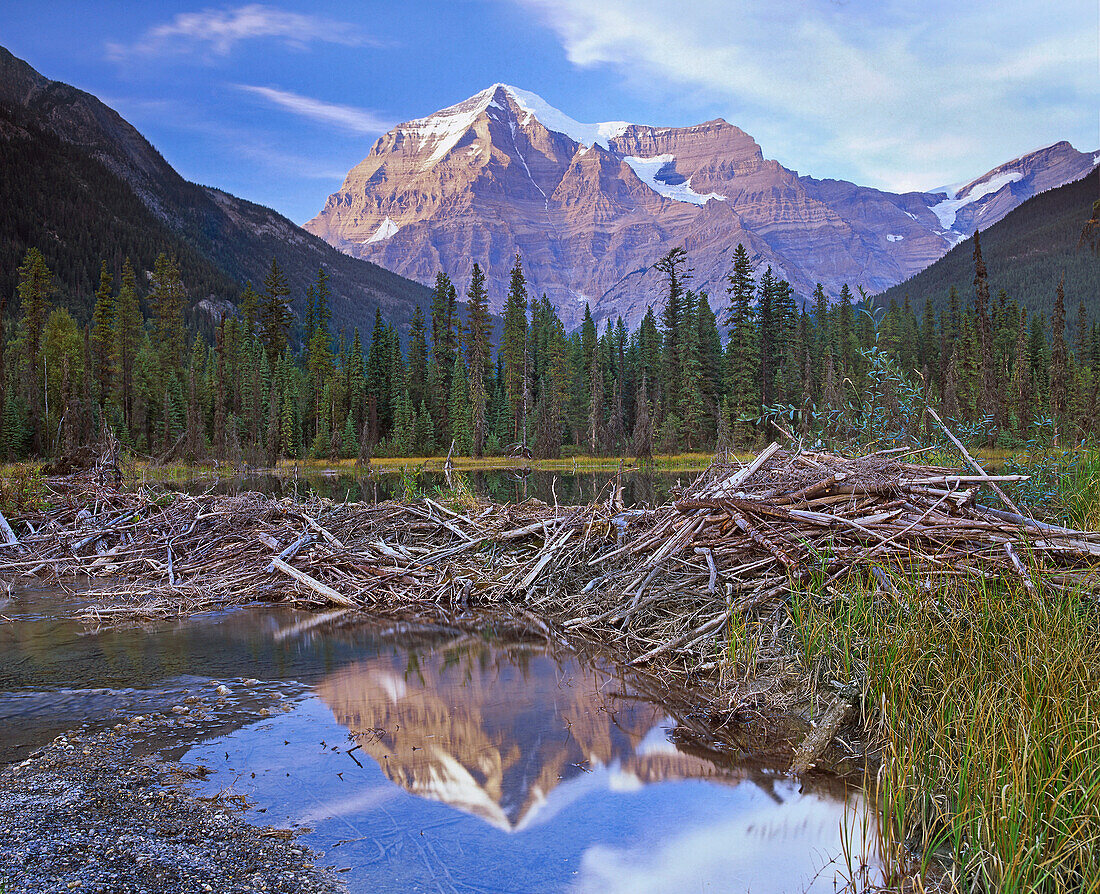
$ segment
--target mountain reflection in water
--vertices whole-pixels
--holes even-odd
[[[414,656],[391,655],[358,662],[326,678],[316,688],[340,724],[348,727],[363,750],[376,760],[390,779],[413,794],[449,804],[505,830],[525,829],[595,786],[626,792],[663,780],[720,777],[727,780],[745,778],[741,772],[720,770],[707,760],[680,751],[668,739],[665,731],[675,725],[659,708],[642,700],[613,675],[558,660],[546,653],[468,645],[463,648]]]
[[[264,812],[261,821],[309,826],[304,842],[324,853],[320,863],[349,870],[341,876],[353,891],[604,892],[729,892],[834,891],[850,873],[841,861],[845,835],[856,856],[871,850],[864,839],[862,798],[837,783],[802,792],[797,782],[775,772],[686,752],[669,738],[675,722],[613,670],[527,645],[491,644],[475,637],[450,637],[386,636],[354,660],[312,681],[312,692],[287,712],[193,749],[186,759],[207,764],[215,771],[202,786],[214,793],[230,785]],[[308,632],[337,639],[349,631]]]

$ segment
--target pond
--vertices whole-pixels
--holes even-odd
[[[352,472],[264,473],[198,478],[164,483],[165,487],[192,493],[213,492],[227,494],[255,491],[278,497],[313,494],[337,501],[376,502],[403,497],[405,481],[400,470],[384,469],[368,473]],[[473,492],[484,499],[500,503],[538,499],[548,504],[583,505],[606,493],[607,484],[617,475],[614,471],[572,472],[495,469],[470,471],[461,473]],[[698,471],[626,471],[622,475],[623,501],[628,506],[655,506],[668,501],[674,488],[687,485],[697,477]],[[443,472],[424,471],[411,476],[419,493],[429,494],[446,486]]]
[[[21,591],[0,608],[0,685],[0,761],[13,762],[68,728],[95,728],[186,706],[186,715],[171,738],[143,743],[146,750],[210,768],[210,776],[192,785],[197,794],[233,793],[246,797],[255,822],[309,830],[302,838],[355,892],[459,892],[834,891],[848,878],[843,852],[868,853],[863,796],[835,780],[801,781],[769,769],[678,744],[674,720],[612,665],[531,644],[382,621],[351,621],[347,614],[312,615],[274,607],[254,607],[136,629],[91,630],[72,616],[88,598],[59,591]]]

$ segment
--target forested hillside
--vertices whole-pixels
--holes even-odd
[[[1090,315],[1095,319],[1100,312],[1100,258],[1079,246],[1081,233],[1092,213],[1093,203],[1100,198],[1100,167],[1084,178],[1033,197],[1008,214],[1005,218],[981,233],[982,250],[989,269],[989,286],[993,296],[1003,289],[1008,296],[1032,313],[1051,314],[1054,301],[1054,285],[1064,273],[1067,301],[1083,300]],[[963,294],[971,293],[974,274],[971,242],[967,240],[959,244],[941,259],[910,279],[882,293],[876,300],[886,307],[892,300],[902,304],[906,293],[913,308],[923,308],[928,300],[937,314],[948,308],[950,287],[954,286]]]
[[[273,210],[183,179],[134,127],[95,97],[64,83],[50,80],[0,47],[0,142],[5,143],[4,192],[19,212],[0,216],[0,239],[4,260],[0,294],[12,297],[13,271],[28,248],[37,248],[56,262],[55,272],[78,318],[86,318],[103,259],[116,277],[121,274],[122,257],[129,256],[140,274],[150,269],[159,251],[178,258],[190,304],[209,296],[230,297],[250,281],[257,285],[264,277],[273,257],[278,257],[292,291],[293,310],[301,320],[306,289],[322,265],[328,270],[334,328],[369,327],[378,308],[405,334],[415,306],[429,300],[429,289],[376,265],[344,255]],[[139,275],[138,290],[145,289],[145,276]],[[127,247],[119,246],[114,237],[122,237]]]
[[[44,255],[66,307],[81,323],[90,320],[102,261],[116,274],[128,256],[138,271],[152,271],[157,256],[163,252],[176,257],[183,278],[194,295],[235,301],[240,290],[238,283],[171,230],[137,198],[130,186],[96,159],[38,127],[23,109],[0,106],[0,169],[6,173],[0,180],[0,207],[4,211],[0,231],[0,295],[14,295],[18,269],[29,246],[37,247]]]

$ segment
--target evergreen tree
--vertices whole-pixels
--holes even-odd
[[[238,300],[238,304],[245,327],[245,336],[250,337],[256,334],[259,317],[259,296],[253,288],[250,280],[246,285]]]
[[[264,281],[264,290],[260,298],[261,303],[260,312],[261,339],[271,366],[275,366],[287,345],[292,318],[288,300],[290,293],[288,281],[273,256],[270,269]]]
[[[468,367],[470,405],[473,441],[473,455],[480,458],[484,453],[487,434],[487,402],[488,398],[487,383],[491,373],[490,324],[488,306],[488,297],[483,273],[476,261],[473,266],[470,285],[467,294],[467,323],[468,333],[466,343]]]
[[[148,296],[148,302],[154,316],[156,328],[156,343],[164,372],[168,375],[176,375],[184,364],[185,338],[183,311],[185,292],[177,261],[162,253],[156,258],[152,278],[152,287]]]
[[[448,415],[450,423],[450,431],[457,455],[470,455],[473,451],[472,419],[470,393],[465,363],[461,353],[456,353],[451,378],[451,390],[448,402]]]
[[[124,427],[132,431],[135,423],[134,408],[134,369],[143,334],[142,320],[136,290],[135,273],[128,257],[123,264],[120,288],[115,304],[115,341],[111,361],[111,367],[114,374],[113,401],[120,408]]]
[[[679,416],[679,399],[683,392],[683,362],[681,344],[683,334],[681,324],[687,314],[684,300],[686,291],[685,284],[691,275],[686,252],[681,246],[671,250],[654,264],[653,268],[664,275],[666,289],[664,309],[662,315],[662,338],[661,401],[664,415],[671,413]],[[678,425],[670,427],[669,436],[674,428],[678,429]]]
[[[501,352],[503,360],[506,397],[511,417],[510,436],[514,441],[526,446],[527,434],[528,350],[527,289],[520,257],[517,253],[511,273],[509,289],[504,310],[504,325]]]
[[[410,327],[408,365],[409,391],[413,406],[418,407],[428,399],[428,355],[424,315],[421,308],[418,304],[414,309]]]
[[[1055,302],[1051,320],[1050,404],[1052,415],[1059,424],[1065,416],[1068,408],[1069,386],[1069,376],[1068,353],[1065,337],[1064,275],[1058,283]]]
[[[751,301],[756,288],[743,249],[739,245],[741,258],[735,257],[734,273],[729,277],[730,285],[728,291],[731,300],[730,327],[730,336],[728,344],[728,386],[729,402],[735,422],[735,441],[741,443],[748,438],[750,429],[747,420],[755,416],[758,410],[757,367],[758,350],[757,339],[757,328]]]
[[[654,434],[651,418],[651,410],[648,396],[647,381],[643,376],[636,399],[636,413],[633,437],[633,444],[635,455],[639,460],[648,460],[652,458]]]
[[[111,360],[115,345],[115,311],[113,290],[113,278],[108,269],[106,261],[101,263],[100,282],[95,297],[90,337],[91,373],[94,382],[100,410],[104,407],[114,379]]]

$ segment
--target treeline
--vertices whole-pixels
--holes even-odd
[[[186,329],[187,290],[176,261],[160,255],[144,296],[128,260],[117,283],[104,262],[90,324],[81,328],[67,311],[54,305],[55,281],[41,252],[31,249],[18,269],[18,314],[0,344],[0,448],[7,459],[63,453],[95,440],[103,423],[140,454],[193,461],[210,456],[261,465],[278,459],[442,455],[521,453],[550,458],[565,452],[638,455],[751,448],[781,429],[813,439],[844,440],[904,436],[919,420],[918,404],[931,403],[973,439],[1009,447],[1034,439],[1078,439],[1096,436],[1100,325],[1090,322],[1078,295],[1073,339],[1067,340],[1065,287],[1055,284],[1052,317],[1031,316],[1003,291],[991,298],[978,235],[974,235],[974,292],[964,300],[955,289],[938,315],[928,302],[919,317],[907,300],[876,312],[861,292],[858,302],[846,286],[832,304],[819,286],[810,305],[800,310],[790,286],[767,269],[757,279],[745,249],[737,246],[721,327],[706,294],[692,291],[689,258],[676,248],[655,264],[665,280],[665,302],[659,317],[650,308],[634,333],[619,319],[599,333],[588,311],[580,331],[568,335],[549,300],[530,296],[519,256],[512,270],[499,345],[494,345],[485,279],[477,264],[466,287],[463,315],[456,286],[440,272],[427,312],[416,306],[407,344],[378,311],[371,333],[331,333],[327,275],[322,268],[306,291],[304,321],[294,319],[287,280],[275,259],[258,291],[248,284],[234,313],[218,321],[209,340]]]
[[[1091,314],[1100,313],[1100,266],[1094,253],[1082,249],[1081,231],[1100,192],[1100,169],[1094,169],[1088,176],[1032,197],[983,232],[981,238],[983,253],[988,266],[991,291],[995,295],[1002,289],[1031,314],[1051,315],[1055,298],[1054,285],[1064,276],[1066,295],[1083,297]],[[937,261],[908,280],[885,291],[878,299],[886,307],[891,300],[901,303],[907,292],[919,308],[929,298],[937,314],[947,308],[949,289],[953,285],[968,292],[974,273],[972,245],[964,241]]]

